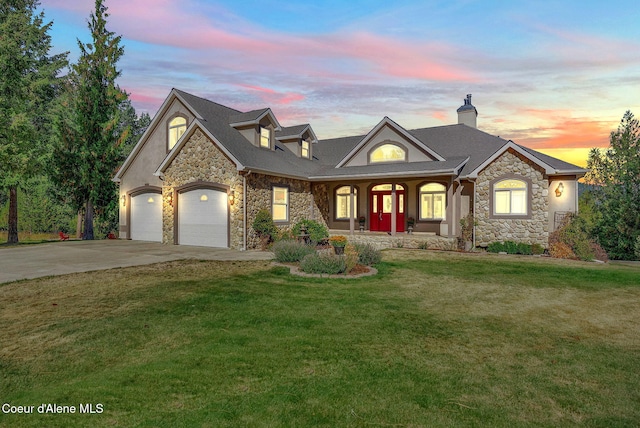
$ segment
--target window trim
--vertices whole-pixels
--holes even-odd
[[[271,149],[272,145],[273,133],[271,128],[267,126],[262,126],[262,124],[259,128],[258,139],[259,137],[258,145],[260,148],[267,149]],[[266,146],[262,144],[263,140],[263,131],[267,131],[268,133],[267,137],[268,145]]]
[[[407,147],[397,142],[389,140],[385,140],[373,146],[367,153],[367,164],[370,165],[384,164],[397,163],[407,163],[409,160],[409,153]],[[385,145],[389,145],[394,146],[398,148],[403,151],[405,155],[404,159],[398,160],[392,160],[380,161],[376,162],[372,161],[371,157],[374,152],[380,148]]]
[[[278,184],[272,184],[272,189],[271,194],[272,192],[271,203],[271,215],[274,223],[281,224],[290,223],[290,188],[288,185]],[[280,206],[285,205],[286,220],[276,220],[274,217],[274,206]],[[284,204],[280,203],[276,204],[275,199],[275,192],[276,188],[281,189],[286,189],[286,203]]]
[[[532,219],[532,197],[533,199],[532,190],[532,180],[525,176],[514,174],[505,174],[490,181],[489,204],[489,219]],[[495,213],[495,194],[496,190],[495,185],[506,180],[516,180],[524,182],[526,186],[525,190],[527,195],[525,196],[527,205],[525,214],[517,213],[519,214],[507,214],[501,213],[499,214]]]
[[[307,159],[311,159],[311,143],[308,141],[303,139],[301,140],[300,149],[300,156],[303,158]],[[306,156],[304,155],[305,145],[306,143],[306,148],[307,154]]]
[[[416,188],[417,200],[417,207],[418,215],[416,221],[419,222],[446,222],[447,220],[448,189],[447,183],[438,181],[425,181],[418,184]],[[421,202],[422,198],[422,194],[429,194],[433,195],[438,194],[444,194],[444,217],[440,218],[432,218],[422,217],[422,206]],[[444,186],[444,190],[436,192],[428,191],[422,192],[421,189],[424,186],[430,184],[436,184]]]
[[[188,124],[188,119],[185,115],[181,114],[176,114],[167,119],[166,126],[166,130],[167,134],[166,143],[167,153],[172,150],[186,131],[188,127],[189,123]],[[171,130],[175,128],[181,127],[184,126],[184,130],[180,136],[176,140],[172,148],[171,146]],[[176,125],[172,126],[171,123],[179,118],[184,119],[185,122],[184,125]]]
[[[350,221],[350,217],[338,217],[338,195],[337,191],[344,187],[350,187],[352,184],[340,184],[335,187],[333,191],[333,217],[334,221],[342,222],[346,222]],[[353,185],[354,191],[354,202],[355,214],[354,218],[357,222],[358,218],[359,212],[358,206],[359,202],[359,189],[357,185]],[[345,195],[339,195],[348,197],[349,199],[350,193]]]

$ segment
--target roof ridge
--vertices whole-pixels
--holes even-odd
[[[200,100],[210,104],[213,104],[220,107],[224,108],[228,110],[231,110],[237,113],[244,113],[232,107],[230,107],[208,99],[201,96],[195,95],[193,94],[177,88],[173,88],[173,89],[181,94],[183,94]]]

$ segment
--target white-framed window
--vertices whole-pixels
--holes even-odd
[[[442,220],[446,219],[446,188],[444,185],[437,183],[427,183],[419,187],[419,198],[420,214],[419,218],[422,220]]]
[[[493,189],[493,215],[526,215],[528,208],[528,187],[525,181],[517,179],[505,179],[494,184]]]
[[[273,195],[272,204],[272,217],[275,222],[287,222],[289,219],[289,189],[286,187],[282,187],[274,186],[272,190]]]
[[[186,118],[179,116],[174,118],[169,122],[168,127],[168,149],[171,150],[175,146],[177,142],[186,130]]]
[[[336,219],[341,220],[351,219],[350,200],[350,186],[343,186],[336,189],[335,207],[336,205]],[[357,188],[354,187],[354,201],[355,211],[354,218],[357,218],[358,214],[357,205],[358,207],[357,198]]]
[[[401,147],[397,145],[388,143],[387,144],[383,144],[374,149],[369,155],[369,163],[391,162],[402,161],[406,161],[406,151]]]
[[[310,145],[309,141],[303,140],[301,142],[301,157],[306,158],[310,158]]]
[[[266,148],[270,148],[271,146],[271,129],[266,127],[260,127],[260,147]]]

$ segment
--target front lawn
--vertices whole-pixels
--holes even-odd
[[[0,410],[0,426],[209,426],[213,427],[462,426],[639,426],[640,413],[640,267],[576,262],[527,257],[386,250],[377,276],[358,279],[314,279],[291,276],[286,268],[272,266],[267,262],[209,262],[187,261],[40,279],[0,285],[0,405],[35,406],[35,414],[5,414]],[[78,407],[82,404],[102,405],[102,414],[36,414],[42,403]]]

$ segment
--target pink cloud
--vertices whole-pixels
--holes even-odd
[[[231,69],[253,72],[294,68],[305,74],[333,78],[360,80],[375,77],[394,77],[425,80],[446,81],[460,80],[469,81],[477,80],[473,73],[450,64],[448,59],[457,49],[447,44],[425,43],[382,36],[367,32],[347,32],[310,36],[293,35],[268,31],[234,16],[223,10],[213,10],[214,6],[203,6],[188,0],[111,0],[108,4],[110,27],[126,39],[182,49],[181,56],[197,56],[199,61],[215,62]],[[64,0],[48,0],[48,5],[88,15],[92,8],[90,3],[69,2]]]
[[[239,86],[258,95],[262,101],[271,106],[286,105],[291,104],[291,103],[304,100],[304,95],[292,92],[281,93],[271,89],[253,85],[239,84]]]

